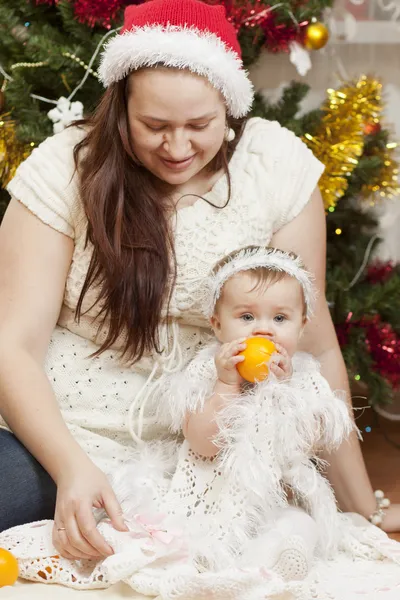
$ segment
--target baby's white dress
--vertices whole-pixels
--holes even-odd
[[[0,535],[0,546],[10,549],[20,560],[21,576],[36,581],[56,583],[79,589],[104,588],[122,580],[138,592],[165,600],[206,598],[247,600],[292,598],[300,600],[357,598],[357,585],[362,586],[365,574],[375,571],[376,580],[390,591],[400,590],[400,546],[375,527],[354,525],[350,517],[339,514],[329,482],[319,473],[317,452],[339,445],[353,428],[345,402],[331,391],[315,360],[306,354],[298,353],[293,358],[294,373],[290,380],[278,381],[272,376],[266,381],[244,390],[240,396],[232,396],[217,417],[220,432],[216,441],[221,450],[213,460],[194,454],[186,441],[159,441],[143,445],[133,460],[110,477],[121,502],[130,533],[116,532],[105,518],[98,524],[99,529],[116,553],[100,562],[88,561],[73,562],[59,557],[51,542],[52,521],[43,522],[14,528]],[[147,400],[160,424],[174,432],[180,431],[186,412],[200,410],[212,392],[216,379],[214,356],[218,344],[212,343],[203,348],[181,373],[162,377],[155,395]],[[269,544],[275,530],[276,515],[288,510],[289,520],[291,515],[286,492],[289,488],[293,494],[291,502],[303,509],[316,525],[317,536],[314,560],[310,574],[303,580],[286,580],[269,565]],[[352,580],[357,571],[360,580]],[[352,595],[343,595],[352,588]]]

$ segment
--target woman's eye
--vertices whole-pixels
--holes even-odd
[[[286,317],[283,315],[279,314],[274,317],[274,320],[279,323],[281,323],[286,320]]]
[[[205,123],[207,124],[197,125],[192,124],[191,127],[192,129],[197,130],[203,130],[207,128],[209,124],[210,123]]]
[[[148,129],[149,129],[154,132],[158,132],[162,131],[167,127],[165,126],[160,126],[158,127],[147,125]]]
[[[252,315],[248,313],[241,315],[241,320],[248,322],[253,320],[253,315]]]

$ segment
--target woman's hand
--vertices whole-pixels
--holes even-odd
[[[123,519],[121,508],[105,474],[89,460],[84,466],[80,465],[74,472],[64,472],[57,480],[57,497],[54,521],[53,536],[53,545],[64,558],[75,559],[83,558],[90,559],[98,559],[113,554],[113,550],[106,542],[97,529],[92,509],[101,507],[105,510],[115,529],[122,531],[128,531]]]
[[[223,383],[230,386],[239,386],[244,381],[236,368],[237,364],[244,361],[244,357],[239,355],[246,347],[245,338],[241,338],[231,342],[223,344],[215,356],[215,361],[217,372],[218,380]]]
[[[283,346],[279,344],[275,344],[276,350],[272,356],[268,366],[270,370],[277,378],[279,380],[289,379],[293,375],[293,370],[291,358],[286,350]]]

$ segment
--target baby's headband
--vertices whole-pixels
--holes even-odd
[[[299,282],[303,289],[306,306],[306,313],[308,320],[312,315],[315,299],[315,293],[312,276],[305,268],[300,258],[278,249],[261,247],[240,250],[234,257],[228,259],[221,267],[214,270],[210,276],[206,278],[205,292],[203,304],[203,312],[207,318],[211,317],[224,285],[228,279],[240,272],[260,268],[266,268],[276,272],[283,272],[294,278]]]

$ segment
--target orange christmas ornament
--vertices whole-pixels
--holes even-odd
[[[5,549],[0,548],[0,588],[6,586],[12,586],[16,581],[18,577],[19,573],[18,563],[16,558],[14,557],[12,553]]]
[[[237,368],[241,376],[247,381],[251,383],[260,382],[267,378],[269,372],[268,363],[272,355],[276,350],[275,344],[271,341],[265,338],[259,337],[251,337],[246,340],[246,349],[242,351],[239,355],[244,356],[245,360],[240,363],[238,363]]]

